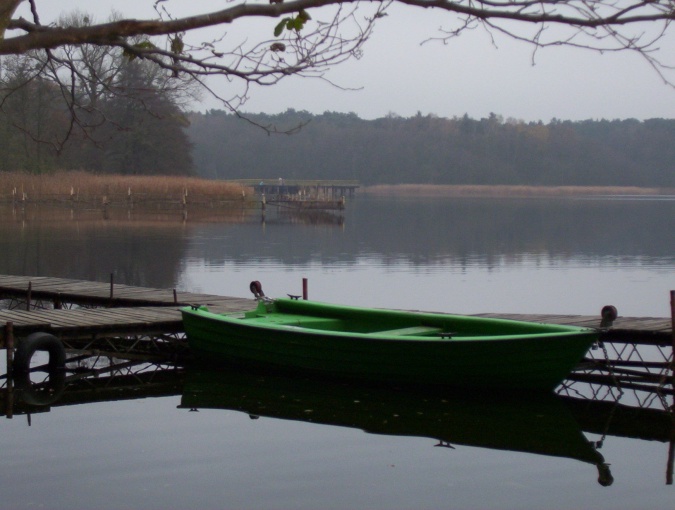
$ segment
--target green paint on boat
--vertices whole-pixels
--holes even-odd
[[[230,315],[212,313],[205,307],[181,309],[190,348],[198,358],[218,362],[245,362],[332,376],[385,381],[397,384],[434,385],[485,388],[520,388],[551,390],[565,378],[597,339],[598,331],[586,328],[454,315],[363,308],[289,299],[262,300],[254,310]]]

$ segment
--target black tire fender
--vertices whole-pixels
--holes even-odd
[[[30,361],[35,352],[39,350],[49,352],[49,371],[53,372],[64,369],[66,357],[65,349],[61,341],[53,335],[45,332],[36,332],[19,341],[14,357],[13,370],[18,373],[28,373],[30,370]]]

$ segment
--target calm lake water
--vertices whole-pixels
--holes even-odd
[[[67,387],[61,399],[39,412],[0,420],[2,508],[295,509],[409,509],[670,508],[675,501],[675,487],[665,484],[669,445],[660,421],[644,422],[641,433],[616,427],[611,408],[579,406],[569,399],[423,394],[238,372],[159,371],[148,368],[124,374],[128,384],[116,386],[102,374],[99,383],[83,381]],[[118,283],[249,297],[248,282],[259,279],[268,297],[302,293],[302,278],[308,278],[310,299],[358,305],[464,313],[500,312],[598,315],[604,305],[613,304],[623,316],[670,316],[669,293],[675,286],[675,199],[562,199],[540,200],[376,199],[358,196],[341,216],[239,213],[223,218],[201,214],[138,214],[112,210],[107,219],[98,211],[0,209],[0,274],[39,275],[108,281],[112,272]]]

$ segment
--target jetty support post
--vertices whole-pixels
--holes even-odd
[[[29,281],[27,290],[26,295],[26,311],[30,311],[32,296],[32,281]]]
[[[671,352],[670,361],[671,383],[672,389],[675,390],[675,290],[670,290],[670,300],[671,322]],[[675,413],[675,393],[674,395],[673,409]]]
[[[8,380],[11,379],[12,374],[12,370],[14,355],[14,335],[13,322],[9,321],[5,323],[4,342],[4,346],[6,350],[6,365]]]
[[[112,271],[110,274],[110,290],[109,297],[110,301],[112,301],[114,293],[114,274]]]
[[[671,362],[670,367],[671,373],[671,384],[673,389],[675,390],[675,290],[670,290],[671,322],[671,331],[672,339]],[[673,485],[673,477],[675,458],[675,422],[671,431],[671,436],[669,444],[669,448],[666,472],[666,485]],[[675,400],[671,409],[671,412],[675,412]]]
[[[671,368],[675,368],[675,290],[671,290],[670,293],[671,318],[671,326],[672,342],[672,346],[673,350],[671,354],[674,358],[671,358]]]
[[[14,399],[13,384],[13,369],[14,347],[14,337],[13,322],[9,321],[5,325],[5,330],[4,339],[6,351],[6,359],[7,381],[5,407],[5,415],[8,420],[13,418]]]
[[[303,290],[302,294],[303,296],[303,300],[308,300],[308,280],[307,278],[303,278],[302,283]]]
[[[5,336],[6,360],[7,380],[6,403],[5,414],[7,419],[13,419],[14,398],[13,383],[14,342],[14,337],[13,322],[8,321],[5,326]]]

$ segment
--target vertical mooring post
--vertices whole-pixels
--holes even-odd
[[[29,281],[27,290],[26,295],[26,311],[30,311],[32,296],[32,281]]]
[[[177,293],[176,289],[174,287],[173,292],[173,296],[174,304],[178,304]]]
[[[307,278],[303,278],[302,283],[303,293],[302,291],[303,299],[304,300],[308,300],[308,280]]]
[[[675,352],[675,290],[671,290],[670,293],[671,318],[671,324],[672,346],[673,350],[671,354],[672,355],[671,362],[671,368],[675,368]]]
[[[110,275],[110,292],[109,299],[111,300],[113,299],[114,291],[114,273],[111,272]]]
[[[5,339],[4,337],[6,352],[6,362],[7,378],[6,387],[5,414],[7,419],[12,419],[13,417],[14,398],[13,387],[13,368],[14,346],[14,339],[13,322],[8,321],[5,326]]]
[[[13,322],[7,321],[5,327],[5,338],[6,358],[6,362],[8,378],[11,378],[12,368],[13,364],[14,348],[14,339]]]
[[[671,334],[672,338],[671,347],[671,363],[670,367],[671,371],[671,385],[673,390],[675,390],[675,290],[671,290],[670,293],[671,319]],[[675,410],[675,393],[672,400],[674,400],[673,405]],[[675,437],[671,442],[675,441]]]

